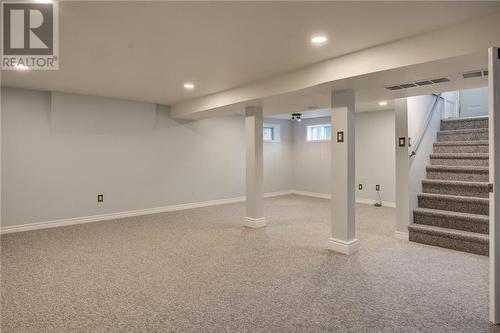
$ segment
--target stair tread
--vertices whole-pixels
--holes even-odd
[[[440,200],[456,201],[469,202],[483,203],[487,203],[489,202],[489,198],[484,198],[465,196],[450,195],[446,194],[426,193],[421,193],[417,195],[420,199],[420,197],[432,198]]]
[[[434,152],[429,155],[430,164],[426,168],[428,179],[422,179],[422,193],[417,194],[419,207],[413,210],[415,223],[408,226],[410,240],[421,243],[466,252],[488,255],[489,234],[489,210],[488,179],[489,167],[488,116],[442,119],[440,129],[437,133],[437,141],[433,143]]]
[[[485,120],[489,118],[489,116],[475,116],[471,117],[467,117],[449,118],[443,119],[440,121],[445,122],[458,122],[462,121],[481,120]]]
[[[489,167],[477,166],[459,166],[439,165],[430,165],[425,168],[428,170],[435,170],[456,171],[472,171],[485,172],[489,172]]]
[[[434,153],[430,154],[430,159],[482,159],[489,159],[489,154],[487,153]]]
[[[435,147],[436,146],[457,146],[476,145],[481,145],[488,146],[489,144],[488,140],[476,140],[468,141],[470,140],[466,141],[442,141],[434,142]]]
[[[461,186],[482,187],[488,187],[488,182],[468,181],[447,180],[437,179],[425,179],[421,181],[424,184],[435,184],[444,185]]]
[[[414,209],[414,213],[427,215],[444,216],[454,218],[458,218],[477,221],[485,223],[489,223],[489,216],[476,214],[458,212],[442,210],[437,209],[425,208],[418,208]]]
[[[451,229],[439,227],[420,224],[412,224],[407,227],[411,231],[415,231],[429,234],[433,234],[446,237],[451,238],[468,241],[479,243],[483,243],[487,244],[489,240],[489,236],[486,234],[477,233],[473,232],[460,230],[456,229]]]
[[[438,131],[438,133],[447,134],[460,134],[469,133],[484,132],[488,132],[489,129],[487,128],[472,128],[470,129],[462,129],[446,130],[442,130]]]

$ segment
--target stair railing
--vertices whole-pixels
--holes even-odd
[[[435,98],[435,99],[432,104],[430,110],[427,114],[427,116],[424,122],[419,129],[417,138],[416,139],[413,144],[411,153],[408,158],[410,158],[416,155],[417,152],[422,140],[425,133],[426,132],[430,122],[437,107],[441,98],[441,93],[437,94],[434,94]]]

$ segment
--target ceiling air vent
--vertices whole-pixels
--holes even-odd
[[[447,78],[437,78],[439,79],[435,79],[429,80],[436,84],[439,83],[449,82],[451,81]]]
[[[403,88],[407,88],[416,87],[416,84],[410,83],[406,83],[408,84],[401,84],[400,86]]]
[[[385,89],[392,91],[404,89],[417,87],[430,85],[448,82],[450,82],[450,79],[446,78],[435,78],[437,79],[423,80],[422,80],[414,82],[409,82],[407,83],[390,86],[386,86]]]
[[[464,79],[474,78],[483,77],[487,77],[488,75],[488,70],[486,69],[482,69],[484,70],[479,70],[462,73],[461,74]]]
[[[415,83],[416,85],[421,86],[432,85],[433,83],[433,82],[426,80],[424,81],[420,81]]]
[[[476,71],[472,72],[462,73],[463,78],[466,79],[471,78],[482,77],[483,75],[482,71]]]
[[[391,87],[386,87],[387,91],[388,90],[394,91],[395,90],[400,90],[404,88],[400,86],[389,86]]]

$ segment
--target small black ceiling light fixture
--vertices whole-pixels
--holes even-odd
[[[292,117],[291,120],[294,121],[301,122],[301,118],[302,114],[300,113],[292,113]]]

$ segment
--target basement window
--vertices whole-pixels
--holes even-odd
[[[317,125],[310,125],[306,126],[306,141],[330,141],[331,139],[331,124],[319,124]]]
[[[263,140],[266,142],[279,142],[280,140],[280,125],[278,124],[264,124],[263,129]]]

